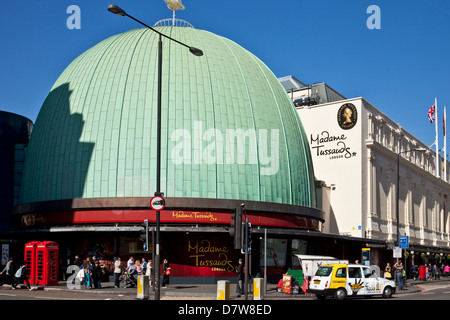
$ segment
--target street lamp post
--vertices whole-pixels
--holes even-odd
[[[161,192],[161,122],[162,88],[162,36],[181,45],[188,48],[190,52],[196,56],[202,56],[203,54],[202,50],[183,43],[164,34],[142,22],[131,16],[118,6],[110,4],[107,9],[112,13],[122,16],[126,16],[132,19],[151,30],[155,32],[159,35],[158,48],[158,75],[157,120],[157,160],[156,189],[155,196],[164,196]],[[159,248],[160,240],[160,211],[157,209],[156,214],[155,257],[154,261],[155,275],[155,300],[160,300],[160,246]]]
[[[399,183],[400,177],[399,170],[400,154],[405,153],[417,151],[422,152],[426,151],[426,149],[424,148],[418,148],[416,149],[406,150],[398,152],[397,155],[397,169],[396,194],[396,228],[397,230],[396,245],[399,246],[399,196],[400,198],[399,189]]]

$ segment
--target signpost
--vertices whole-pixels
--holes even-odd
[[[152,209],[156,211],[156,230],[155,257],[154,261],[155,271],[155,300],[160,300],[160,249],[159,245],[160,221],[160,211],[164,209],[165,205],[165,201],[162,194],[158,191],[155,196],[150,200],[150,205]]]
[[[402,249],[399,247],[394,247],[393,250],[393,258],[401,258],[402,256]]]
[[[164,209],[165,205],[165,201],[163,197],[159,196],[153,196],[155,197],[151,198],[150,203],[151,208],[156,211],[160,211]]]
[[[409,236],[400,236],[399,239],[400,257],[398,258],[401,258],[401,255],[403,251],[403,249],[409,249]],[[407,264],[406,257],[405,255],[404,267],[406,270]]]
[[[399,248],[404,249],[408,249],[409,247],[409,236],[400,236],[399,239]]]

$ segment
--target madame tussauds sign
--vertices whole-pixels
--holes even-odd
[[[209,240],[194,241],[188,240],[188,248],[189,258],[194,259],[196,267],[210,267],[214,271],[224,271],[233,272],[235,269],[234,263],[230,258],[230,249],[225,245],[213,245]]]
[[[330,134],[328,131],[325,130],[318,134],[310,134],[310,143],[313,155],[320,157],[326,156],[332,159],[336,159],[343,158],[348,159],[352,157],[356,156],[356,152],[352,151],[350,147],[347,144],[347,137],[345,134],[335,135]]]

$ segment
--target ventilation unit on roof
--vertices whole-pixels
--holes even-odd
[[[299,107],[300,106],[306,106],[315,105],[317,104],[317,100],[316,102],[315,98],[309,97],[304,97],[294,100],[294,102],[295,106]]]

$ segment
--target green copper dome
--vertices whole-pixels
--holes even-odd
[[[257,57],[230,40],[206,31],[182,27],[156,27],[159,31],[189,45],[203,50],[204,55],[200,57],[192,55],[187,48],[163,38],[162,106],[162,142],[161,191],[168,197],[254,200],[315,207],[315,193],[313,169],[306,137],[303,127],[292,103],[276,77]],[[157,79],[158,35],[148,29],[135,29],[106,39],[82,54],[69,65],[59,77],[43,104],[35,124],[27,151],[24,176],[21,188],[21,203],[79,198],[130,197],[152,197],[156,189],[157,99]]]

